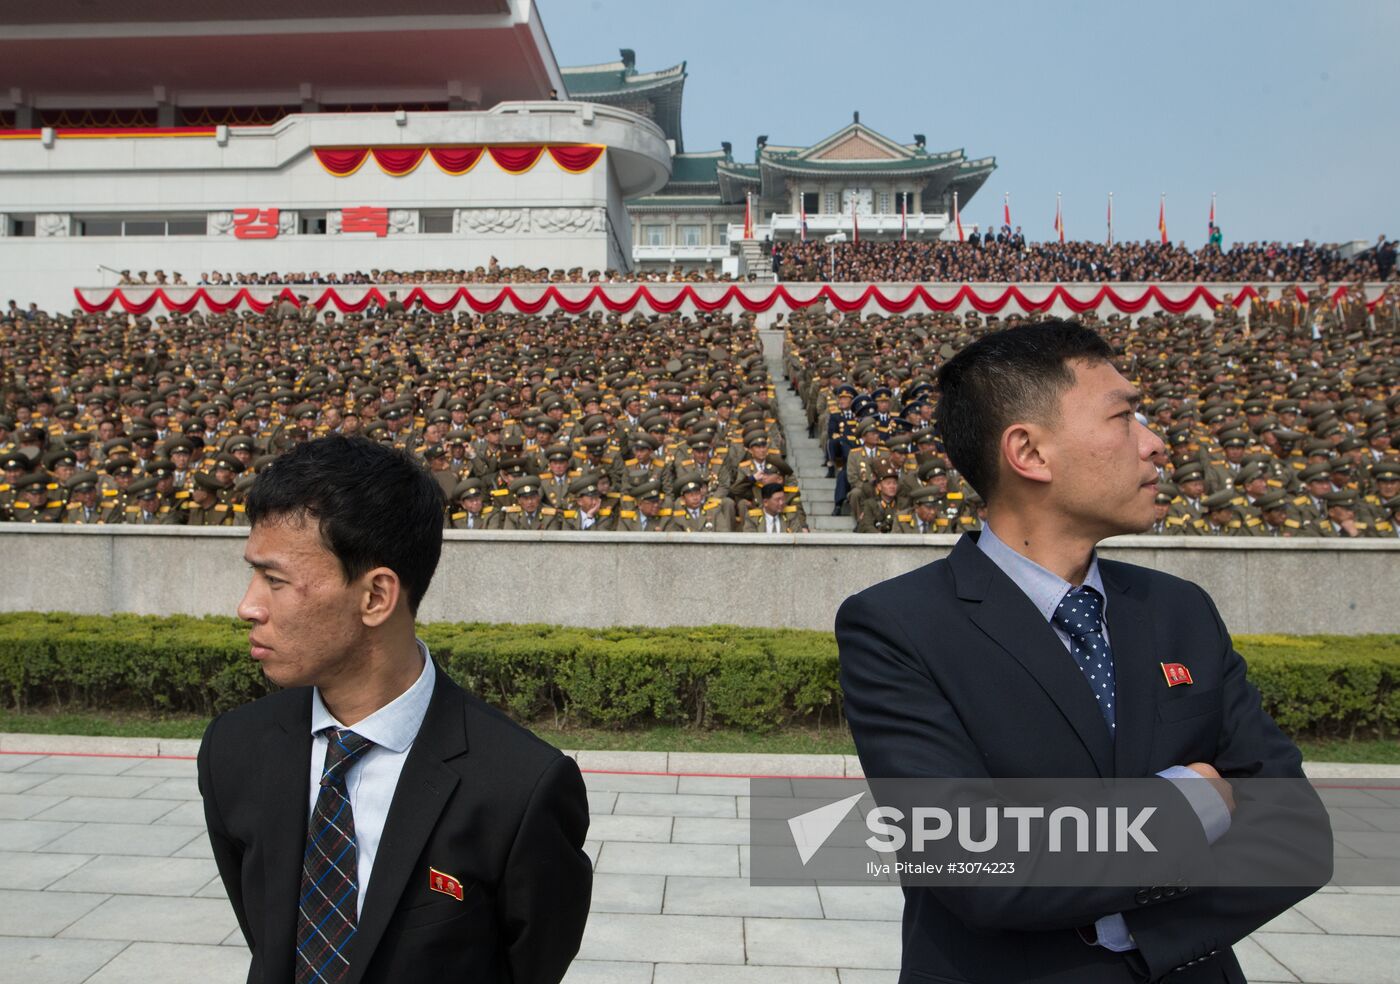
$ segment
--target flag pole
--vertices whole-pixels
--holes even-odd
[[[1107,230],[1107,245],[1111,247],[1113,243],[1113,192],[1109,190],[1108,195]]]

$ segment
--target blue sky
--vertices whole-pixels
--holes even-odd
[[[1198,2],[984,2],[779,0],[536,0],[556,56],[562,66],[614,60],[620,47],[634,48],[641,72],[687,62],[683,128],[687,150],[715,149],[728,139],[740,159],[751,159],[758,133],[776,144],[807,145],[844,126],[859,109],[862,122],[903,143],[924,132],[932,151],[963,147],[970,157],[995,156],[999,167],[962,214],[967,222],[999,221],[1003,192],[1011,193],[1012,219],[1033,239],[1052,238],[1056,192],[1063,192],[1066,229],[1072,239],[1104,236],[1107,192],[1113,191],[1117,239],[1156,238],[1159,195],[1166,192],[1169,235],[1194,247],[1204,242],[1212,191],[1226,243],[1260,239],[1340,241],[1400,235],[1400,56],[1400,2],[1393,0]]]

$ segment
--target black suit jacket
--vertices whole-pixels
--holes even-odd
[[[452,682],[439,668],[426,716],[405,762],[392,800],[351,951],[348,984],[475,981],[553,984],[562,978],[578,948],[589,908],[592,872],[583,844],[589,823],[586,792],[576,763]],[[308,823],[311,689],[297,688],[279,692],[215,718],[208,727],[198,757],[199,783],[215,860],[252,955],[249,982],[291,982],[294,978],[296,909]],[[429,867],[457,878],[463,889],[462,901],[429,888]]]
[[[1226,777],[1302,777],[1300,752],[1267,715],[1210,597],[1192,582],[1130,565],[1100,559],[1110,643],[1114,654],[1117,738],[1112,739],[1082,673],[1032,601],[976,546],[976,534],[966,534],[946,558],[847,598],[835,619],[846,711],[863,767],[868,777],[1149,777],[1170,766],[1209,761]],[[1103,888],[1009,890],[905,888],[902,982],[1049,982],[1105,984],[1169,978],[1172,982],[1245,981],[1229,947],[1312,890],[1188,887],[1184,890]],[[1119,911],[1140,949],[1124,955],[1085,943],[1075,929]],[[1166,687],[1162,662],[1183,662],[1193,675],[1193,684]],[[1193,814],[1188,814],[1199,842],[1200,851],[1208,848]]]

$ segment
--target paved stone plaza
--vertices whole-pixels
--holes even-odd
[[[749,888],[747,782],[733,773],[842,775],[853,771],[854,761],[838,756],[706,756],[657,753],[580,753],[593,814],[588,849],[596,868],[592,913],[579,957],[566,980],[615,984],[770,984],[894,984],[898,964],[901,894],[894,888]],[[210,858],[195,781],[194,742],[63,739],[0,735],[0,981],[26,984],[243,982],[247,952]],[[1236,947],[1250,981],[1370,984],[1400,981],[1400,888],[1324,889]],[[1366,810],[1357,800],[1354,809],[1334,811],[1335,828],[1365,836]],[[1328,775],[1378,776],[1400,772],[1394,767],[1334,767]],[[41,752],[106,748],[105,754]],[[729,773],[727,777],[646,773]]]

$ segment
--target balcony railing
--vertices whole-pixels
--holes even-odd
[[[882,238],[898,236],[903,228],[910,237],[925,239],[939,237],[950,227],[951,217],[948,213],[910,213],[906,216],[896,213],[882,213],[862,214],[854,218],[848,213],[809,213],[806,217],[808,239],[819,238],[837,233],[844,233],[848,239],[853,238],[857,223],[861,235]],[[755,223],[754,238],[790,239],[798,237],[801,218],[799,213],[774,213],[769,215],[766,222]],[[729,225],[729,239],[736,242],[744,237],[743,224]],[[976,227],[964,221],[964,232],[969,235]]]

